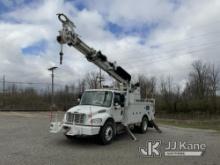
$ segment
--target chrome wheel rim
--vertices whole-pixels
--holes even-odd
[[[105,132],[105,138],[108,142],[109,141],[112,139],[113,135],[113,131],[112,127],[109,126],[109,128],[108,126]]]
[[[147,121],[145,119],[143,122],[143,128],[145,132],[147,129]]]

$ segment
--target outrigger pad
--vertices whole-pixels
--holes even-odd
[[[133,139],[131,140],[137,141],[137,139],[133,133],[132,133],[130,129],[127,125],[125,126],[126,132],[129,134],[127,135],[131,135],[129,136]]]
[[[160,129],[154,121],[155,120],[152,120],[150,121],[153,127],[160,133],[162,133],[161,129]]]
[[[51,122],[50,125],[50,132],[53,133],[58,133],[62,128],[62,123],[60,122]]]

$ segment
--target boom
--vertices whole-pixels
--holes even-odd
[[[106,72],[111,76],[117,81],[126,85],[129,85],[131,80],[131,75],[125,71],[122,67],[116,65],[116,62],[112,62],[108,61],[107,57],[99,50],[98,51],[92,48],[82,41],[77,33],[75,33],[74,28],[76,27],[72,21],[68,19],[66,15],[62,14],[56,14],[58,15],[58,19],[60,20],[62,24],[62,28],[59,32],[59,36],[57,36],[57,40],[61,45],[60,60],[60,64],[62,64],[62,60],[63,56],[62,48],[63,44],[68,44],[66,45],[72,46],[82,53],[87,59],[89,61],[93,63]]]

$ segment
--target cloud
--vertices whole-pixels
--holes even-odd
[[[106,0],[99,2],[101,1],[95,0],[87,0],[85,5],[84,3],[84,5],[90,9],[96,9],[110,21],[116,23],[121,24],[121,26],[137,25],[141,23],[150,23],[168,19],[167,17],[171,15],[171,11],[173,11],[173,8],[176,3],[172,3],[172,1],[167,0],[163,1],[157,0],[153,1],[147,0],[141,0],[137,2],[136,1],[128,0],[123,0],[119,1],[115,0]],[[75,3],[81,3],[83,2],[79,1]],[[105,7],[108,6],[108,9]]]
[[[3,5],[6,7],[11,7],[13,5],[13,1],[7,0],[2,0],[1,3]]]
[[[64,51],[64,64],[59,66],[59,46],[56,41],[56,36],[61,26],[61,24],[56,17],[56,13],[66,13],[77,26],[76,31],[84,41],[92,47],[103,52],[111,61],[115,61],[135,76],[138,74],[145,74],[148,76],[154,76],[158,78],[168,75],[173,76],[173,80],[183,86],[190,70],[190,66],[193,60],[198,59],[212,63],[218,64],[220,60],[219,53],[220,49],[218,46],[219,42],[220,28],[219,12],[220,2],[217,0],[208,1],[204,0],[166,0],[162,1],[158,0],[153,1],[147,0],[134,1],[130,0],[125,1],[107,0],[100,1],[94,0],[76,1],[44,0],[31,2],[24,1],[8,4],[6,0],[4,5],[11,9],[0,12],[0,46],[1,50],[0,57],[1,62],[0,69],[7,78],[11,80],[25,81],[48,82],[50,81],[49,73],[46,68],[56,65],[60,68],[56,71],[56,82],[63,84],[75,82],[78,78],[82,78],[88,71],[99,69],[89,62],[77,51],[71,47],[65,46]],[[20,6],[16,6],[19,2]],[[43,45],[39,44],[43,41]]]
[[[37,55],[43,52],[44,53],[46,51],[47,47],[47,42],[45,40],[41,40],[33,44],[26,47],[22,48],[22,52],[25,56],[25,54],[30,55]]]

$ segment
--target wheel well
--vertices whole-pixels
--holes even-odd
[[[109,121],[113,122],[114,124],[115,122],[113,118],[108,118],[105,122],[105,123]]]
[[[145,116],[149,122],[149,119],[147,115],[145,114],[142,118],[142,120]]]
[[[114,127],[114,131],[116,135],[116,125],[114,119],[110,117],[111,118],[106,119],[106,120],[103,126],[108,122],[109,122],[109,121],[113,123]]]
[[[145,114],[142,118],[142,120],[145,116],[147,118],[148,122],[148,127],[154,128],[153,127],[153,126],[151,122],[150,120],[149,122],[149,119],[147,115]]]

